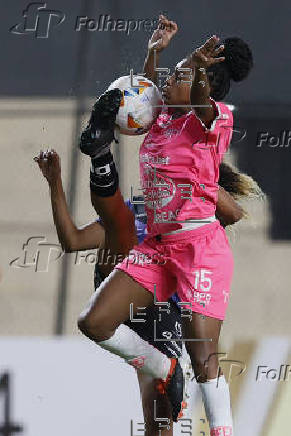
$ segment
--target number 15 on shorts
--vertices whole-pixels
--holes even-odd
[[[212,272],[206,269],[199,269],[195,271],[194,272],[194,289],[192,290],[194,298],[194,302],[209,304],[210,300],[211,300],[211,296],[210,291],[211,293],[212,282],[211,278]]]

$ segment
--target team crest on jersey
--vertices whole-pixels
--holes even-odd
[[[162,128],[165,128],[169,126],[172,120],[172,116],[167,113],[167,111],[162,111],[160,115],[157,120],[157,125]]]
[[[142,182],[142,188],[144,193],[144,197],[147,207],[151,209],[162,208],[172,201],[176,193],[176,188],[175,184],[171,178],[162,176],[159,172],[153,169],[150,164],[145,164],[145,168],[144,173],[146,177]]]

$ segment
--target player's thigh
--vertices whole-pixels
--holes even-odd
[[[165,273],[163,264],[155,264],[151,262],[151,255],[156,255],[157,251],[154,245],[149,245],[145,240],[142,244],[135,246],[131,253],[134,256],[129,256],[120,263],[115,268],[96,291],[88,306],[81,316],[86,322],[86,327],[81,318],[78,323],[83,322],[83,327],[91,331],[97,325],[102,332],[112,332],[123,322],[129,319],[131,315],[135,316],[141,307],[147,307],[154,302],[155,289],[158,288],[159,292],[167,294],[168,290],[174,288],[169,286],[169,281],[168,274]]]
[[[124,272],[116,269],[102,282],[100,287],[96,291],[91,298],[86,308],[80,316],[80,319],[85,319],[88,326],[98,326],[107,331],[114,331],[119,325],[130,317],[130,305],[132,305],[132,313],[135,314],[140,306],[145,307],[153,303],[153,295]]]

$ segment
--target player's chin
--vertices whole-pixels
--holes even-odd
[[[165,105],[169,105],[173,104],[172,101],[171,97],[167,94],[163,94],[163,102]]]

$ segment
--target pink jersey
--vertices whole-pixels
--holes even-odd
[[[141,186],[143,191],[148,220],[147,225],[147,232],[152,236],[179,229],[182,227],[181,223],[191,219],[200,220],[213,216],[215,212],[218,192],[219,166],[225,153],[229,146],[232,137],[233,117],[231,112],[225,104],[212,102],[218,115],[208,130],[199,119],[193,110],[178,118],[172,119],[170,110],[163,110],[145,138],[140,148],[140,166]]]

